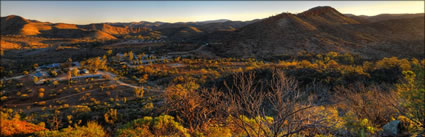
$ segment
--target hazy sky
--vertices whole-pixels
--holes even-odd
[[[122,22],[145,21],[157,21],[176,22],[199,21],[219,19],[242,20],[248,20],[264,18],[284,12],[298,13],[317,6],[331,6],[343,13],[351,13],[357,15],[375,15],[383,13],[424,13],[424,1],[408,1],[404,2],[398,1],[389,1],[385,2],[381,1],[302,1],[298,2],[294,1],[155,1],[125,1],[121,2],[113,1],[77,1],[79,2],[66,1],[1,1],[1,16],[14,15],[18,15],[26,18],[57,23],[58,22],[82,24],[105,22]]]

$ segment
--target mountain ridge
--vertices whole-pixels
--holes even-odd
[[[318,6],[297,14],[284,12],[267,18],[248,21],[232,21],[224,19],[201,22],[184,22],[178,23],[156,22],[146,22],[146,21],[123,23],[100,23],[84,25],[42,22],[36,20],[26,19],[22,17],[14,15],[1,17],[1,35],[14,35],[37,36],[51,38],[78,38],[101,39],[117,39],[124,38],[128,36],[137,37],[144,36],[150,34],[164,36],[171,41],[190,41],[215,43],[219,44],[210,44],[209,48],[203,48],[221,56],[231,56],[258,57],[294,54],[301,52],[323,53],[331,51],[356,54],[369,57],[381,57],[390,55],[407,56],[423,56],[424,46],[424,22],[424,13],[416,14],[398,14],[392,15],[385,14],[368,17],[343,14],[334,8],[327,6]]]
[[[144,35],[155,31],[159,31],[163,33],[167,36],[171,36],[171,39],[180,39],[182,38],[189,39],[195,35],[202,35],[216,31],[232,31],[251,22],[249,21],[244,22],[238,21],[233,21],[225,19],[203,21],[199,22],[185,22],[177,23],[155,22],[149,22],[145,21],[125,23],[98,23],[83,25],[59,23],[42,22],[35,20],[26,19],[20,16],[14,15],[10,15],[5,17],[1,17],[2,23],[2,35],[17,35],[40,36],[47,37],[70,38],[82,38],[105,39],[117,39],[117,37],[123,37],[126,35]],[[56,32],[64,32],[69,35],[63,35]],[[100,35],[93,35],[92,33],[102,34]],[[100,37],[88,37],[90,36],[102,36]],[[83,34],[77,34],[79,33],[85,33]],[[176,35],[182,35],[182,37]]]
[[[212,42],[223,43],[212,46],[213,51],[220,56],[264,57],[265,56],[272,56],[289,54],[296,54],[300,52],[323,53],[333,51],[356,54],[369,57],[370,58],[386,56],[396,52],[390,48],[403,49],[404,45],[400,44],[404,42],[412,47],[414,49],[401,52],[397,51],[396,55],[403,56],[407,56],[411,55],[415,56],[422,55],[424,50],[423,39],[423,17],[413,18],[406,18],[373,22],[366,22],[357,20],[344,15],[333,8],[328,6],[324,7],[316,7],[298,14],[286,13],[279,14],[248,25],[228,34],[219,34],[224,37],[214,36],[209,36],[208,40]],[[376,54],[369,54],[370,50],[376,52]]]

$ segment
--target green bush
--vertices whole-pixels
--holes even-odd
[[[405,83],[397,85],[398,91],[402,99],[401,104],[405,111],[405,115],[417,125],[417,127],[423,128],[418,130],[424,130],[425,128],[425,122],[424,124],[425,118],[425,90],[424,86],[425,72],[424,68],[418,66],[413,69],[413,71],[403,71],[403,74],[405,78]]]
[[[148,116],[140,119],[137,119],[131,122],[124,125],[119,129],[117,131],[114,136],[120,137],[137,136],[141,137],[142,136],[160,136],[164,137],[185,136],[187,137],[190,136],[186,128],[185,128],[179,123],[175,121],[174,122],[174,117],[167,115],[163,115],[153,118]]]
[[[36,133],[36,136],[45,137],[104,137],[106,134],[102,126],[101,126],[95,122],[88,122],[86,126],[78,126],[65,128],[59,131],[58,130],[50,131],[44,131]]]

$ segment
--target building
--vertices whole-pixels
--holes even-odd
[[[89,71],[86,69],[84,69],[80,71],[79,70],[80,74],[89,74]]]
[[[45,65],[38,67],[41,69],[45,69],[56,68],[60,68],[60,64],[58,63],[52,63],[54,64]]]
[[[102,78],[102,75],[98,74],[94,75],[92,75],[78,76],[72,77],[71,80],[80,80],[90,78]]]
[[[72,62],[72,66],[80,67],[80,63],[78,62]]]
[[[35,71],[37,72],[32,75],[35,76],[39,78],[42,77],[49,77],[50,76],[47,72],[41,71]]]

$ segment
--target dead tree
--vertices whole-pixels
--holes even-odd
[[[216,120],[224,117],[222,111],[223,106],[222,100],[223,96],[222,92],[218,92],[215,88],[209,89],[193,90],[187,89],[183,87],[169,87],[165,93],[167,107],[165,108],[167,113],[171,112],[176,114],[176,115],[183,124],[189,127],[189,131],[193,133],[194,132],[209,123],[212,119]]]
[[[287,78],[282,71],[274,71],[267,91],[262,86],[261,82],[255,82],[255,73],[250,73],[246,74],[242,73],[235,75],[232,86],[225,84],[228,90],[228,99],[230,107],[229,114],[235,118],[234,124],[245,131],[248,136],[270,136],[274,137],[283,136],[290,136],[308,129],[323,127],[322,123],[325,121],[324,115],[320,115],[315,112],[306,111],[315,106],[311,103],[311,98],[301,92],[298,88],[298,82],[292,78]],[[255,120],[258,126],[253,126],[244,120],[244,115]],[[272,121],[268,120],[268,117],[273,117]]]

